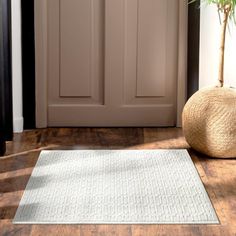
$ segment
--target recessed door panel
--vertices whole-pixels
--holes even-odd
[[[59,28],[60,36],[60,82],[60,97],[75,97],[97,99],[103,97],[103,86],[102,86],[104,78],[103,71],[104,73],[104,50],[103,46],[104,38],[104,0],[60,0],[59,10],[60,22]]]
[[[168,1],[164,0],[138,0],[137,11],[138,15],[137,26],[138,35],[137,33],[137,97],[157,97],[165,96],[165,89],[166,67],[166,48],[167,26]]]
[[[92,33],[93,23],[92,21],[93,17],[92,0],[61,0],[60,3],[60,96],[71,96],[75,97],[84,96],[91,97],[91,72],[92,56],[91,52],[92,46]]]
[[[128,105],[152,105],[165,104],[174,105],[176,101],[177,61],[178,47],[178,42],[177,38],[178,32],[178,5],[178,1],[154,0],[127,0],[125,6],[126,28],[125,35],[126,45],[125,49],[126,53],[125,62],[125,103]]]

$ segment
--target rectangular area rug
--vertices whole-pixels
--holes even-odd
[[[42,151],[28,183],[16,213],[13,223],[22,224],[219,224],[218,218],[187,150],[83,150],[81,151]]]

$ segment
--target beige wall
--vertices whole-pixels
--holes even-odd
[[[219,19],[216,6],[202,6],[201,11],[201,27],[200,50],[200,88],[207,86],[213,85],[217,84],[218,56],[219,44],[220,36],[220,26]],[[231,23],[229,29],[227,33],[226,56],[225,67],[225,80],[226,84],[231,86],[236,87],[236,26]]]

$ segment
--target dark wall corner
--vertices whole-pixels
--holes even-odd
[[[31,129],[35,128],[35,49],[34,26],[34,0],[21,0],[22,22],[22,60],[23,94],[23,109],[24,125],[24,129]]]
[[[188,60],[187,81],[187,94],[188,98],[194,94],[199,88],[199,55],[200,33],[200,0],[196,1],[196,2],[189,4],[188,9]],[[190,3],[191,0],[189,0]]]

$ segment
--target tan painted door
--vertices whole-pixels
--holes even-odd
[[[48,45],[48,60],[47,64],[48,70],[47,74],[48,78],[48,126],[174,126],[176,122],[176,108],[178,41],[178,1],[174,0],[49,0],[48,5]]]

